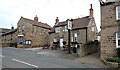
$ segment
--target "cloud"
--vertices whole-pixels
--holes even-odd
[[[99,27],[100,25],[100,10],[99,1],[97,0],[1,0],[0,3],[0,9],[1,9],[0,13],[0,17],[2,17],[2,19],[0,19],[0,27],[9,28],[11,27],[11,23],[12,24],[16,27],[17,27],[17,23],[19,20],[21,16],[28,18],[33,19],[36,14],[39,18],[39,21],[42,22],[48,23],[51,26],[53,26],[55,22],[55,18],[58,17],[59,17],[60,21],[64,21],[68,18],[73,18],[73,19],[75,18],[87,16],[89,15],[89,10],[91,2],[93,5],[94,10],[94,14],[97,26]],[[100,31],[100,28],[99,29]]]

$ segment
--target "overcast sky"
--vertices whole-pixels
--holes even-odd
[[[90,3],[91,4],[93,4],[94,14],[95,21],[99,31],[100,29],[100,7],[99,0],[0,0],[0,28],[11,28],[12,24],[16,29],[18,21],[21,17],[22,16],[26,18],[33,19],[34,19],[34,18],[36,14],[39,18],[39,22],[42,22],[47,23],[51,26],[52,26],[56,23],[55,22],[56,17],[60,17],[59,18],[60,23],[61,21],[65,21],[67,19],[72,19],[70,18],[74,19],[80,17],[89,16]]]

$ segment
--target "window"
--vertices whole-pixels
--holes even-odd
[[[77,33],[74,33],[74,42],[77,42]]]
[[[18,28],[18,29],[20,33],[20,25]]]
[[[58,42],[58,39],[56,38],[54,38],[54,42]]]
[[[25,26],[23,24],[22,28],[22,32],[24,32]]]
[[[56,34],[57,33],[62,31],[62,27],[56,27],[55,30]]]
[[[92,27],[92,31],[94,31],[94,27]]]
[[[68,30],[66,25],[65,28],[65,32],[69,31]]]
[[[23,44],[23,36],[18,36],[18,44]]]
[[[120,6],[117,6],[116,9],[116,20],[119,20],[120,18]]]
[[[120,48],[120,32],[117,32],[116,35],[116,48]]]

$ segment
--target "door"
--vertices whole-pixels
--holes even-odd
[[[61,38],[60,41],[60,47],[63,47],[63,38]]]

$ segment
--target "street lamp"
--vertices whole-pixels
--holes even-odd
[[[69,38],[71,37],[70,34],[70,30],[72,30],[72,23],[73,19],[69,20],[71,19],[67,19],[67,23],[68,35],[68,53],[70,54],[71,53],[70,50],[71,50],[70,43],[71,39]]]

